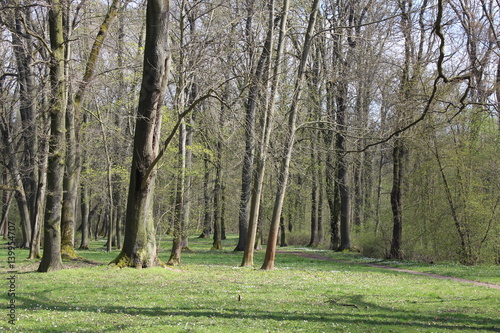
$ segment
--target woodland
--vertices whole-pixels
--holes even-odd
[[[278,0],[94,0],[1,0],[0,5],[0,171],[1,217],[0,230],[4,238],[29,251],[30,260],[41,258],[39,273],[63,269],[62,258],[76,258],[96,239],[106,239],[105,251],[120,250],[111,263],[119,267],[179,266],[193,236],[210,239],[212,250],[222,250],[227,234],[239,235],[235,251],[241,253],[241,265],[273,270],[277,248],[293,244],[336,251],[355,251],[370,257],[455,262],[467,265],[500,264],[500,0]],[[161,248],[170,250],[169,260],[160,261],[157,254]],[[254,251],[265,249],[263,263],[254,261]]]

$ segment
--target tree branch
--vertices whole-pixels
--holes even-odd
[[[443,68],[443,64],[445,56],[445,38],[442,30],[443,0],[438,0],[436,20],[434,26],[434,31],[440,40],[439,47],[439,55],[436,66],[437,66],[437,76],[434,81],[431,94],[420,116],[405,126],[395,131],[385,138],[373,143],[367,145],[363,148],[359,150],[348,151],[345,153],[363,152],[372,147],[387,142],[396,136],[408,130],[423,120],[429,112],[436,95],[438,89],[438,85],[441,80],[445,83],[451,83],[460,82],[466,80],[468,81],[467,87],[460,99],[460,105],[458,113],[460,113],[466,106],[465,102],[471,87],[470,82],[471,76],[469,74],[448,78],[444,73]]]
[[[169,145],[176,133],[181,124],[183,119],[197,106],[202,102],[208,98],[212,97],[220,101],[225,104],[217,95],[213,94],[213,90],[210,90],[208,93],[202,96],[193,102],[188,108],[178,115],[178,119],[166,140],[164,141],[163,146],[156,157],[145,172],[145,175],[141,183],[141,188],[144,189],[146,185],[148,179],[157,164],[164,154]]]

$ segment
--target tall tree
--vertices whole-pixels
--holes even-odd
[[[49,149],[47,179],[47,197],[45,213],[43,256],[37,271],[41,272],[56,271],[63,268],[61,256],[61,233],[60,229],[62,205],[65,152],[65,122],[66,100],[66,88],[64,71],[65,51],[65,46],[63,22],[63,7],[60,0],[54,0],[50,2],[49,15],[50,49],[51,56],[50,67],[51,95],[50,98],[50,128]]]
[[[170,53],[168,41],[169,17],[169,0],[148,0],[146,12],[146,37],[144,51],[143,74],[134,139],[133,156],[131,170],[125,224],[124,244],[121,253],[111,262],[118,266],[145,267],[155,266],[158,262],[156,250],[155,229],[152,213],[153,208],[154,184],[156,174],[153,163],[159,154],[159,150],[162,109],[170,64]]]
[[[244,253],[242,262],[242,266],[253,266],[253,254],[255,246],[258,226],[262,188],[263,184],[267,144],[265,135],[269,136],[270,125],[269,110],[267,106],[261,107],[261,127],[263,131],[260,143],[257,153],[258,155],[256,161],[253,144],[254,138],[245,140],[247,141],[246,152],[249,148],[248,143],[252,141],[251,158],[251,162],[244,160],[244,167],[246,162],[251,163],[248,170],[243,169],[244,177],[248,177],[249,184],[250,196],[247,198],[251,200],[246,207],[245,214],[248,214],[247,221],[246,239],[244,245]],[[246,122],[250,121],[249,116],[249,108],[251,108],[252,114],[252,126],[246,123],[245,128],[245,135],[255,136],[255,125],[253,124],[257,107],[256,103],[261,94],[268,98],[267,94],[263,92],[264,82],[270,82],[265,76],[269,75],[269,69],[272,46],[274,27],[274,1],[269,1],[268,4],[269,11],[268,28],[263,48],[255,70],[255,77],[252,82],[250,87],[249,94],[246,104]],[[240,226],[241,224],[241,216],[243,206],[240,206]],[[245,159],[249,157],[251,156],[246,154]],[[242,198],[241,205],[243,205],[243,193]],[[248,131],[251,127],[252,132]],[[256,167],[253,165],[255,160]]]
[[[250,216],[250,206],[252,182],[255,144],[255,124],[256,106],[258,95],[259,85],[262,79],[264,63],[262,59],[266,56],[261,56],[258,63],[254,69],[253,51],[254,40],[252,28],[255,12],[255,0],[246,0],[246,7],[247,15],[245,24],[245,33],[249,63],[250,75],[250,79],[248,91],[248,96],[245,102],[245,120],[244,124],[245,136],[245,150],[243,160],[242,172],[241,195],[239,213],[239,238],[235,251],[241,251],[245,250],[248,237],[249,222]]]
[[[410,103],[415,93],[414,81],[419,77],[423,50],[423,43],[421,42],[417,49],[413,40],[413,24],[411,15],[413,3],[412,1],[400,1],[398,5],[401,12],[401,21],[400,26],[402,34],[404,38],[404,56],[400,82],[400,87],[399,94],[400,98],[399,107],[395,116],[396,126],[400,128],[408,115],[411,117],[414,112],[407,112],[414,109]],[[393,230],[389,257],[395,259],[403,259],[402,245],[403,225],[403,194],[406,165],[408,161],[408,149],[403,135],[400,133],[394,136],[393,146],[392,151],[393,171],[391,195],[391,205],[393,216]],[[424,34],[423,17],[428,2],[424,0],[419,11],[420,31],[420,39],[422,42]],[[418,54],[412,57],[416,48]]]
[[[274,269],[274,263],[276,251],[276,247],[279,230],[280,220],[289,174],[290,163],[292,156],[297,126],[296,124],[298,115],[298,105],[303,89],[305,74],[306,63],[308,58],[311,47],[317,16],[318,16],[319,0],[314,0],[311,6],[309,18],[296,79],[295,82],[294,91],[290,108],[289,113],[288,123],[285,146],[285,154],[281,161],[278,177],[278,188],[276,194],[267,245],[265,258],[261,269],[268,270]]]

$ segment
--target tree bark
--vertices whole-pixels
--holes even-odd
[[[65,152],[65,121],[66,99],[66,90],[64,69],[65,53],[65,45],[63,31],[63,14],[62,5],[60,0],[54,0],[50,3],[49,16],[49,26],[51,53],[50,72],[51,89],[50,110],[51,131],[50,134],[47,179],[47,197],[45,213],[43,254],[41,262],[38,268],[39,272],[57,271],[63,268],[61,256],[61,236],[60,229],[63,191],[63,187]]]

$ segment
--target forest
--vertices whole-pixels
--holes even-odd
[[[236,233],[238,241],[234,251],[241,252],[241,266],[262,265],[262,269],[273,270],[277,248],[296,245],[339,251],[356,251],[367,257],[456,262],[467,265],[500,264],[500,0],[281,0],[96,0],[1,0],[0,5],[0,131],[1,217],[0,230],[5,241],[29,250],[30,260],[40,259],[39,273],[63,269],[62,258],[78,258],[78,252],[89,248],[92,240],[105,239],[106,251],[121,250],[112,263],[119,267],[151,267],[161,265],[179,266],[192,236],[211,239],[212,250],[222,250],[227,235]],[[168,262],[157,259],[160,247],[171,252]],[[265,251],[263,262],[254,262],[254,251]]]

